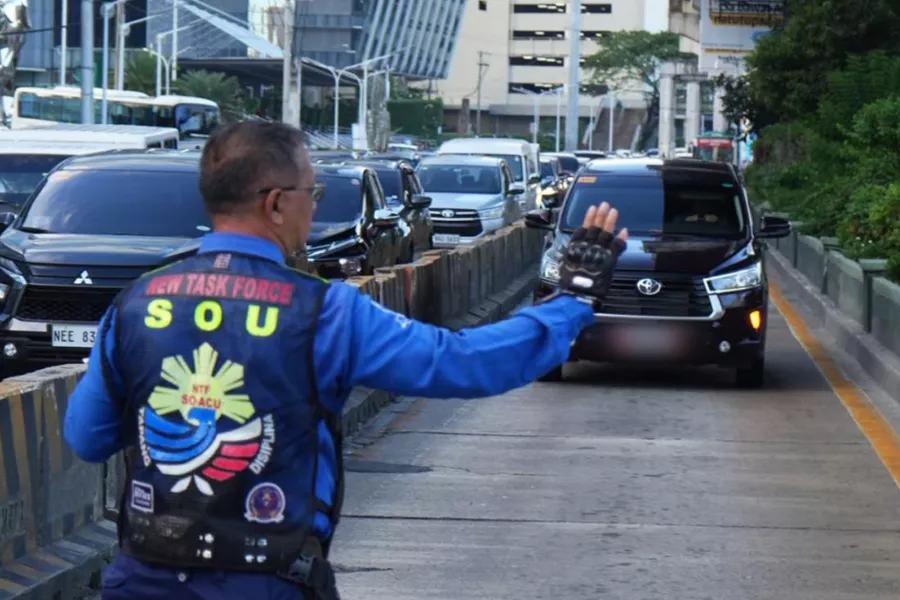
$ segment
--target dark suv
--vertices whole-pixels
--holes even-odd
[[[620,211],[619,226],[628,228],[630,235],[626,251],[620,257],[608,296],[595,306],[596,324],[585,331],[573,347],[570,360],[712,364],[736,369],[737,385],[755,388],[763,384],[768,298],[767,282],[763,259],[764,239],[788,236],[792,225],[782,218],[764,217],[756,224],[745,192],[732,165],[688,159],[674,160],[646,159],[605,159],[588,162],[580,172],[557,216],[546,210],[528,213],[526,225],[550,231],[542,261],[535,299],[549,295],[558,283],[561,251],[575,229],[580,225],[589,206],[608,199]],[[543,380],[560,380],[563,374],[561,367],[548,374]]]
[[[422,252],[433,248],[433,233],[434,227],[429,209],[433,200],[424,193],[421,183],[412,164],[404,160],[384,159],[379,158],[375,159],[367,159],[343,163],[367,167],[375,171],[380,185],[382,189],[386,207],[398,213],[401,218],[401,226],[407,230],[412,239],[411,251],[417,256]],[[410,263],[413,257],[408,257]]]
[[[310,266],[322,277],[339,279],[359,275],[370,275],[376,268],[391,266],[413,260],[413,241],[411,233],[400,225],[400,215],[386,206],[376,173],[369,167],[315,164],[316,180],[325,184],[325,189],[315,214],[308,240],[306,257]]]
[[[4,376],[56,364],[77,362],[87,357],[94,342],[98,322],[115,295],[132,280],[170,260],[193,241],[211,230],[198,189],[198,153],[120,151],[69,158],[58,165],[41,183],[17,216],[9,212],[0,216],[0,298],[0,343],[3,353],[0,365]]]

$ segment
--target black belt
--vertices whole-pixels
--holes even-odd
[[[126,509],[126,518],[123,523],[122,548],[125,553],[137,559],[148,563],[175,568],[248,572],[275,574],[290,567],[299,556],[323,560],[326,554],[323,545],[316,536],[301,530],[263,533],[250,524],[211,519],[199,522],[191,518],[169,515],[149,515]]]

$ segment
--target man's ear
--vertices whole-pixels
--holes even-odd
[[[276,225],[282,225],[284,221],[280,209],[280,204],[282,192],[280,189],[272,189],[266,196],[264,200],[264,210],[269,219]]]

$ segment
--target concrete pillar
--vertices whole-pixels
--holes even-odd
[[[676,129],[675,127],[676,101],[675,68],[673,64],[664,64],[662,68],[660,83],[659,129],[658,136],[660,154],[664,157],[670,157],[674,155]]]
[[[686,98],[686,114],[684,134],[685,135],[686,145],[692,143],[702,132],[701,86],[699,81],[687,81]]]
[[[729,127],[728,121],[724,114],[724,98],[725,92],[724,88],[716,88],[714,99],[714,113],[713,126],[714,130],[718,132],[727,131]]]

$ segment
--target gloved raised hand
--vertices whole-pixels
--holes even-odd
[[[623,229],[617,236],[613,236],[618,218],[618,211],[604,201],[599,207],[593,206],[587,211],[583,225],[574,232],[563,253],[563,258],[560,268],[560,292],[578,296],[582,300],[589,303],[604,299],[610,287],[613,271],[619,257],[625,249],[628,235],[627,229]]]

